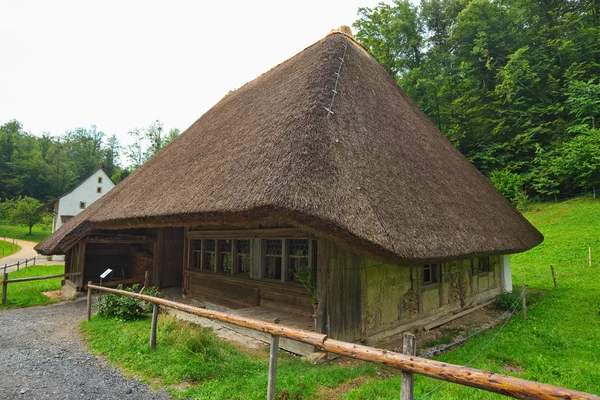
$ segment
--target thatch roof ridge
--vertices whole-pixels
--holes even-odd
[[[110,228],[225,223],[247,226],[260,222],[283,221],[375,255],[405,263],[413,263],[466,256],[518,252],[540,243],[543,238],[453,146],[372,57],[348,35],[335,32],[223,98],[169,145],[155,155],[124,181],[38,246],[43,253],[62,251],[88,228]]]

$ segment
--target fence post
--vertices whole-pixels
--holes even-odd
[[[148,289],[150,285],[150,271],[148,270],[145,271],[144,284],[144,288]]]
[[[7,293],[8,279],[8,275],[5,271],[3,275],[2,290],[2,304],[5,304],[6,302]]]
[[[553,266],[551,264],[550,266],[552,275],[554,286],[554,288],[557,288],[557,283],[556,279],[555,270]]]
[[[37,256],[35,257],[33,257],[33,265],[36,265],[36,260]]]
[[[412,373],[402,371],[401,389],[400,398],[402,400],[414,400],[414,374]],[[403,338],[403,354],[412,356],[416,356],[416,338],[413,334],[409,333],[404,333]]]
[[[28,265],[28,261],[30,261],[26,259],[25,262],[25,267],[29,266]]]
[[[88,286],[92,284],[92,281],[88,281],[87,296],[87,321],[89,321],[91,320],[92,300],[92,290],[90,286]]]
[[[158,304],[154,303],[153,306],[153,310],[151,326],[150,339],[150,347],[153,349],[157,348],[156,347],[156,341],[157,321],[159,308]]]
[[[276,381],[277,367],[279,344],[279,337],[275,335],[272,335],[270,352],[269,365],[268,385],[267,392],[267,400],[274,400],[276,392]],[[273,323],[277,324],[280,322],[279,318],[274,318]]]
[[[522,301],[523,315],[523,319],[526,320],[527,318],[527,308],[526,301],[527,289],[524,282],[524,279],[522,279],[522,286],[521,284],[522,290]]]
[[[18,261],[17,264],[17,271],[19,271],[20,265],[20,261]]]

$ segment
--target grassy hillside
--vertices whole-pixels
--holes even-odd
[[[0,224],[0,238],[13,238],[20,239],[33,242],[40,242],[52,233],[50,229],[46,229],[46,228],[38,225],[33,227],[31,237],[28,233],[30,229],[26,226],[17,226],[2,224]]]
[[[9,256],[21,250],[21,247],[8,241],[4,241],[0,239],[0,258]]]

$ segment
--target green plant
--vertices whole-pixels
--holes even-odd
[[[125,321],[138,319],[151,312],[153,307],[151,303],[145,302],[136,298],[112,293],[100,296],[97,304],[98,314],[103,317],[114,317]],[[124,289],[123,285],[119,285],[117,289],[137,293],[139,290],[139,283]],[[158,288],[154,287],[150,287],[144,290],[144,294],[151,296],[159,296]]]
[[[517,311],[521,309],[522,304],[519,300],[521,294],[520,290],[515,288],[512,292],[503,293],[497,296],[494,302],[494,306],[499,310],[503,311],[507,311],[513,308],[514,305]]]

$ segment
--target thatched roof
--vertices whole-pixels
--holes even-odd
[[[159,226],[204,225],[266,226],[275,224],[299,227],[380,258],[410,264],[462,257],[523,251],[540,243],[544,238],[453,146],[372,57],[350,37],[336,31],[295,56],[225,97],[169,145],[151,158],[128,178],[36,247],[43,254],[61,253],[92,229],[112,229]]]

